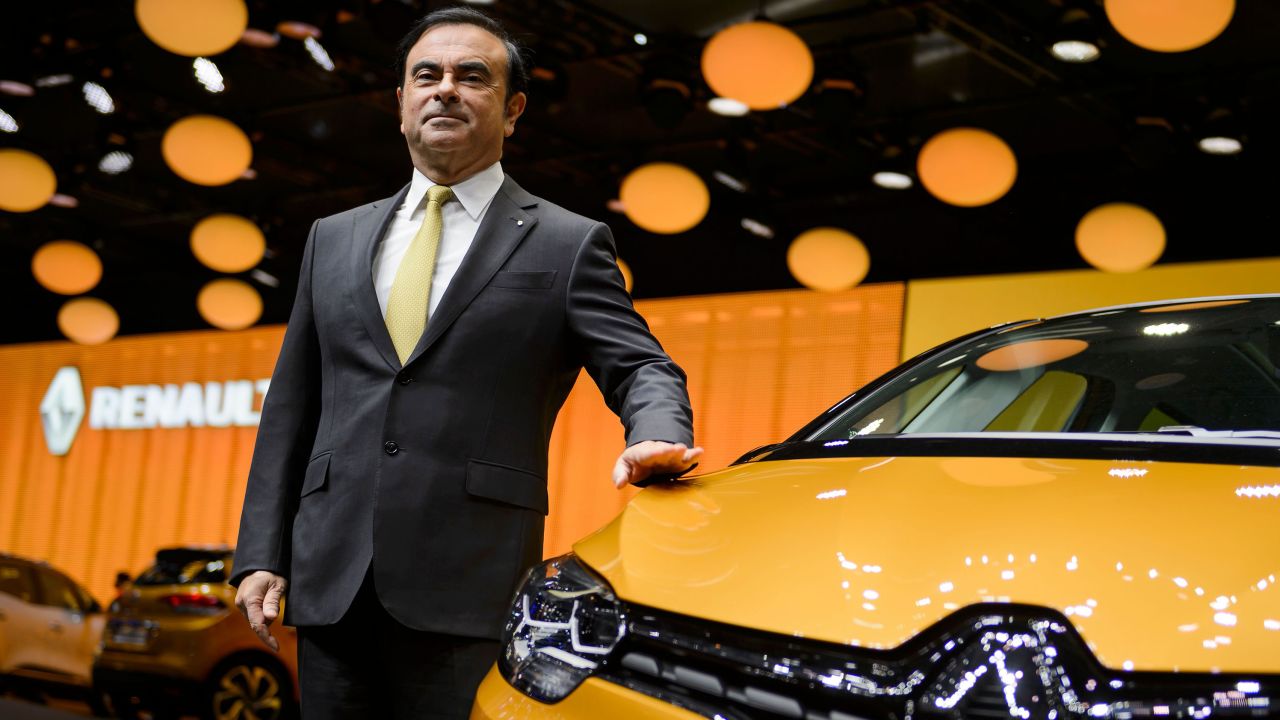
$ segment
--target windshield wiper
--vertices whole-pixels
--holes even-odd
[[[1247,438],[1280,439],[1280,432],[1268,430],[1209,430],[1198,426],[1188,425],[1160,426],[1156,432],[1162,434],[1186,434],[1194,437],[1219,438]]]

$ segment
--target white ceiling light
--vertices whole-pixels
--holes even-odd
[[[775,235],[774,229],[756,220],[749,218],[743,218],[741,221],[741,227],[746,230],[757,236],[768,239],[772,239]]]
[[[1210,136],[1199,139],[1198,146],[1201,151],[1207,154],[1216,155],[1235,155],[1240,153],[1243,148],[1241,141],[1237,138],[1225,136]]]
[[[130,169],[133,163],[133,158],[129,153],[122,151],[114,151],[105,155],[100,161],[98,165],[98,169],[107,174],[116,175],[124,172]]]
[[[875,184],[886,189],[902,190],[912,187],[913,182],[910,176],[903,173],[888,171],[881,171],[873,174],[872,179]]]
[[[315,62],[327,71],[333,71],[335,66],[326,50],[321,45],[314,37],[308,37],[304,40],[304,44]]]
[[[717,170],[713,173],[713,177],[722,184],[740,193],[745,193],[748,188],[747,184],[741,180],[725,172]]]
[[[730,98],[717,97],[708,101],[708,107],[712,112],[723,116],[734,117],[744,116],[750,112],[750,108],[745,104],[741,102]]]
[[[36,80],[36,87],[54,87],[69,84],[74,80],[73,76],[69,74],[57,74],[40,78]]]
[[[34,88],[24,83],[8,80],[0,80],[0,93],[16,96],[28,97],[34,95]]]
[[[1096,44],[1082,40],[1061,40],[1051,45],[1051,53],[1058,59],[1065,62],[1078,63],[1087,63],[1099,59],[1101,52]]]
[[[93,82],[85,82],[82,87],[82,91],[86,102],[100,114],[110,114],[114,112],[115,108],[113,100],[105,88]]]
[[[262,270],[256,268],[249,273],[252,278],[265,286],[275,288],[279,286],[279,279],[273,275]]]
[[[648,39],[646,35],[642,33],[636,33],[633,38],[635,43],[642,46],[647,45]]]
[[[193,62],[193,68],[196,79],[211,93],[219,93],[225,90],[224,78],[215,63],[205,57],[197,57]]]

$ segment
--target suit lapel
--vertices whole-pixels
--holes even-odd
[[[401,367],[378,303],[372,275],[372,263],[396,209],[400,206],[409,189],[407,184],[395,196],[372,204],[354,217],[353,224],[350,263],[353,268],[354,280],[353,299],[357,312],[376,348],[391,368],[398,371]]]
[[[472,243],[432,317],[428,321],[424,334],[405,365],[412,363],[419,357],[447,330],[504,263],[537,221],[537,216],[526,211],[537,206],[537,199],[518,186],[511,178],[507,177],[489,207]]]

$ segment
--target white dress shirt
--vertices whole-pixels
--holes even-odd
[[[487,210],[505,178],[500,162],[452,186],[454,198],[442,206],[442,233],[436,261],[427,313],[428,320],[434,312],[472,243]],[[425,211],[425,197],[428,189],[436,184],[415,168],[408,193],[403,203],[396,211],[374,259],[372,273],[377,299],[384,319],[392,285],[401,262],[422,223]]]

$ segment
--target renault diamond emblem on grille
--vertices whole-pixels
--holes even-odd
[[[966,717],[990,714],[1025,720],[1056,717],[1065,713],[1080,714],[1089,709],[1077,697],[1064,667],[1055,662],[1057,653],[1054,643],[1063,639],[1065,629],[1048,621],[1032,621],[1021,631],[999,624],[999,618],[993,618],[990,626],[979,635],[955,638],[955,643],[961,646],[922,695],[922,712],[959,710]]]
[[[85,398],[80,374],[77,367],[68,366],[58,369],[40,405],[40,411],[46,443],[50,453],[56,456],[67,455],[85,415]]]

